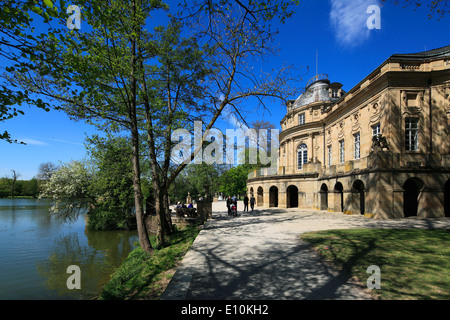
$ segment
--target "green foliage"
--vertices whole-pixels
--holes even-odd
[[[105,210],[121,211],[131,213],[134,204],[133,175],[131,162],[132,152],[129,139],[118,137],[113,137],[109,135],[104,139],[95,134],[94,136],[86,140],[86,144],[92,163],[95,168],[96,178],[93,182],[93,188],[96,192],[98,199],[97,206]]]
[[[22,192],[18,195],[26,196],[30,196],[36,198],[37,198],[39,194],[38,181],[36,178],[32,178],[31,180],[27,181],[23,181]]]
[[[97,208],[90,211],[89,215],[88,226],[91,230],[129,230],[135,226],[135,217],[129,213],[121,211],[120,208],[110,208],[111,211],[107,211],[102,208]]]
[[[221,184],[220,191],[221,192],[227,195],[244,195],[247,191],[247,183],[248,175],[251,170],[251,166],[245,165],[240,165],[230,169],[230,170],[226,172],[221,176],[220,181]]]
[[[3,1],[0,7],[0,56],[10,63],[5,67],[6,73],[13,74],[23,73],[36,70],[36,66],[29,63],[32,60],[38,60],[41,58],[34,53],[34,48],[43,34],[39,36],[33,35],[36,30],[32,23],[33,19],[31,13],[36,14],[41,17],[47,22],[58,15],[56,8],[50,5],[51,1],[46,0],[46,5],[39,4],[37,1],[29,0],[21,1]],[[10,119],[24,113],[19,107],[24,103],[35,106],[49,112],[50,105],[32,96],[30,91],[5,84],[0,85],[0,122]],[[7,131],[0,133],[0,139],[10,143],[16,142]],[[52,61],[51,64],[56,65],[58,61]]]
[[[110,136],[103,138],[95,135],[85,141],[91,161],[74,161],[62,165],[60,169],[52,173],[49,179],[44,183],[41,196],[50,198],[55,201],[51,209],[52,213],[65,220],[75,219],[80,213],[87,210],[89,217],[89,227],[94,230],[131,229],[135,228],[134,205],[134,196],[131,161],[131,147],[128,139]]]
[[[0,198],[5,198],[11,195],[11,179],[5,178],[0,178]]]
[[[181,174],[176,179],[169,191],[171,198],[177,201],[185,202],[189,192],[194,200],[199,196],[204,196],[205,191],[205,187],[209,188],[210,193],[218,192],[220,187],[220,176],[225,170],[225,166],[211,165],[204,163],[198,165],[192,164],[187,166]]]
[[[61,165],[60,169],[52,174],[51,178],[42,186],[42,191],[40,197],[47,197],[53,200],[54,202],[49,211],[63,221],[72,221],[77,219],[79,214],[90,208],[96,201],[95,192],[92,187],[92,182],[94,179],[94,174],[89,168],[88,164],[84,161],[73,161]]]
[[[156,283],[163,277],[163,273],[173,268],[179,263],[191,246],[200,230],[197,226],[192,226],[176,232],[167,239],[166,246],[162,249],[153,251],[151,255],[144,252],[140,247],[131,252],[122,265],[114,274],[108,284],[105,286],[100,298],[104,300],[121,300],[137,298],[154,299],[158,299],[160,292],[157,288]],[[152,237],[152,242],[156,241],[155,237]]]
[[[291,7],[296,1],[249,1],[244,7],[240,1],[214,1],[186,2],[181,11],[192,9],[194,13],[187,18],[171,15],[167,26],[148,31],[145,27],[148,19],[155,10],[169,8],[159,0],[133,2],[113,1],[107,6],[101,0],[79,0],[76,4],[83,9],[83,24],[90,26],[81,32],[62,28],[37,37],[32,51],[26,52],[24,57],[30,66],[18,65],[28,70],[10,70],[13,74],[9,81],[26,91],[54,99],[73,120],[84,120],[107,132],[127,132],[132,136],[134,164],[139,154],[138,136],[143,131],[147,132],[149,160],[151,166],[152,182],[158,186],[153,189],[158,198],[166,194],[177,176],[184,168],[184,164],[171,169],[172,131],[183,127],[191,130],[193,120],[202,119],[210,122],[207,127],[211,128],[225,107],[229,105],[236,107],[247,98],[253,96],[281,98],[294,95],[285,91],[288,73],[286,67],[272,75],[266,74],[260,78],[247,66],[250,61],[272,55],[276,51],[273,46],[276,33],[271,25],[272,20],[283,21],[292,14]],[[124,188],[127,178],[121,180],[120,186],[111,186],[108,181],[100,178],[89,185],[97,206],[105,199],[115,207],[125,207],[128,198]],[[25,12],[34,11],[47,22],[55,17],[62,20],[67,17],[59,11],[51,0],[39,5],[29,0],[29,6]],[[134,189],[136,198],[142,197],[138,182],[139,170],[136,164]],[[107,186],[109,190],[100,196],[95,193]],[[135,212],[142,214],[139,205]]]
[[[39,184],[37,179],[33,178],[30,180],[17,180],[14,187],[14,197],[24,197],[37,198],[39,194]],[[6,198],[11,196],[12,180],[11,178],[7,178],[3,177],[5,178],[0,178],[0,198]]]

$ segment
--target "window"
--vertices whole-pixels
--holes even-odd
[[[303,169],[303,165],[307,163],[308,155],[307,145],[303,144],[299,146],[298,151],[298,170],[299,170]]]
[[[300,113],[298,117],[299,119],[299,125],[301,125],[305,124],[305,113],[301,113],[301,115]]]
[[[345,147],[344,140],[340,140],[342,141],[339,141],[339,160],[341,164],[345,162]]]
[[[356,160],[360,159],[360,133],[358,133],[354,135],[354,159]]]
[[[377,124],[373,126],[372,127],[372,137],[376,136],[377,137],[381,134],[381,130],[379,122],[378,124]]]
[[[332,147],[331,145],[327,147],[328,151],[328,166],[330,167],[332,164]]]
[[[339,98],[339,90],[337,89],[332,89],[332,98]]]
[[[405,128],[406,140],[405,138],[406,146],[406,151],[418,151],[419,149],[418,138],[419,122],[418,124],[419,120],[418,118],[406,118],[405,121]]]

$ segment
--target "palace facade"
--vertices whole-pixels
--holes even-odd
[[[450,45],[439,49],[413,54],[394,54],[348,92],[342,90],[343,84],[330,81],[326,75],[316,76],[309,82],[301,96],[287,103],[287,113],[281,121],[280,145],[277,171],[265,169],[250,173],[247,184],[248,192],[255,195],[257,207],[303,208],[364,215],[375,218],[430,217],[450,217]]]

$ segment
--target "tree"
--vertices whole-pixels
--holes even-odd
[[[62,165],[58,170],[54,171],[49,179],[45,180],[42,189],[41,197],[48,197],[55,202],[51,209],[51,213],[63,220],[68,221],[76,220],[80,213],[86,212],[89,216],[88,225],[91,230],[111,230],[136,228],[134,212],[133,171],[131,163],[132,152],[129,140],[125,138],[108,136],[104,138],[95,135],[86,139],[86,145],[90,159],[82,161],[73,161]]]
[[[241,157],[245,157],[243,163],[247,165],[248,170],[252,171],[271,166],[277,166],[276,159],[278,159],[278,147],[279,145],[278,136],[275,136],[276,131],[275,125],[267,121],[255,121],[251,123],[251,129],[260,135],[264,133],[266,141],[261,141],[257,138],[256,141],[250,141],[251,137],[250,136],[248,147],[244,150],[243,154],[238,155]],[[266,157],[269,161],[269,163],[266,163]],[[256,156],[256,163],[253,163]],[[258,137],[255,134],[254,138]],[[262,162],[261,160],[265,160]]]
[[[102,1],[79,0],[78,5],[83,8],[83,18],[92,28],[92,32],[83,32],[60,30],[57,38],[54,32],[49,32],[34,49],[39,55],[45,56],[45,60],[32,63],[34,68],[20,74],[16,73],[14,78],[8,78],[11,82],[34,93],[54,99],[62,104],[62,108],[75,120],[86,120],[104,130],[112,132],[126,130],[131,136],[134,200],[140,245],[149,254],[152,250],[145,224],[142,206],[143,199],[141,185],[138,115],[139,98],[138,94],[139,60],[140,46],[143,42],[145,20],[153,10],[166,7],[161,1],[154,0],[148,1],[133,0],[125,2],[113,1],[106,9]],[[61,61],[64,68],[55,68],[48,61]],[[46,50],[49,45],[53,50]]]
[[[206,129],[210,130],[226,106],[230,106],[237,109],[246,98],[256,97],[263,106],[265,96],[284,100],[295,93],[288,90],[287,84],[291,78],[288,68],[280,68],[278,72],[255,74],[249,65],[256,57],[263,58],[275,53],[273,41],[276,34],[269,23],[276,18],[282,22],[292,14],[289,8],[293,1],[250,2],[245,6],[239,1],[222,1],[184,2],[183,14],[171,20],[166,28],[158,27],[152,35],[145,27],[145,21],[153,10],[166,7],[161,1],[149,0],[112,1],[106,9],[97,1],[79,0],[78,4],[83,7],[83,16],[94,31],[79,33],[72,31],[61,32],[59,38],[50,34],[34,50],[46,56],[46,60],[63,62],[64,68],[55,69],[44,61],[35,66],[37,71],[19,74],[12,80],[31,91],[55,99],[63,104],[64,110],[75,119],[84,119],[106,130],[119,132],[125,130],[130,134],[132,147],[133,183],[138,230],[141,247],[146,251],[152,252],[145,227],[142,210],[141,167],[139,156],[139,131],[143,130],[147,134],[148,155],[159,223],[158,238],[160,243],[164,244],[164,235],[172,230],[168,214],[168,190],[189,161],[173,167],[171,152],[174,145],[171,139],[174,128],[192,128],[192,119],[207,119]],[[199,146],[190,157],[191,162],[201,150]],[[181,38],[182,30],[191,35]],[[202,147],[206,139],[204,135],[199,143]],[[57,48],[48,53],[47,46]]]
[[[5,198],[9,196],[11,192],[10,181],[9,181],[10,179],[6,177],[2,177],[1,179],[0,177],[0,198]]]
[[[31,196],[35,198],[38,197],[39,193],[38,181],[37,179],[33,177],[31,180],[27,181],[23,181],[22,191],[21,195],[24,196]]]
[[[218,165],[202,163],[198,165],[192,164],[188,165],[182,173],[177,177],[168,192],[173,195],[173,199],[184,202],[189,192],[193,199],[200,196],[204,196],[205,190],[205,186],[208,186],[210,193],[218,192],[220,188],[220,177],[226,170],[227,165]]]
[[[96,194],[92,187],[94,178],[94,174],[85,161],[73,161],[61,165],[59,170],[53,173],[51,177],[42,187],[40,198],[47,197],[53,200],[54,202],[50,209],[50,213],[63,221],[76,221],[81,213],[88,211],[96,206],[97,200]]]
[[[0,12],[0,57],[11,63],[4,68],[7,73],[24,72],[35,69],[38,64],[30,64],[29,61],[37,61],[43,59],[33,50],[42,35],[35,35],[36,28],[32,25],[33,19],[29,13],[33,13],[44,19],[47,24],[52,18],[57,16],[58,12],[51,2],[47,0],[42,3],[32,0],[20,0],[18,1],[1,1]],[[29,105],[33,105],[46,111],[50,110],[50,105],[39,98],[33,97],[29,91],[8,85],[5,81],[5,83],[0,83],[0,123],[24,113],[20,106],[25,103]],[[10,143],[19,143],[6,131],[0,134],[0,139]],[[46,62],[50,64],[55,68],[59,68],[59,62],[48,60]],[[47,50],[52,50],[49,46]]]
[[[244,165],[240,165],[230,169],[230,170],[224,173],[220,178],[221,186],[219,191],[227,195],[244,195],[247,191],[247,183],[248,175],[251,170],[250,166]]]
[[[57,165],[52,162],[44,162],[46,163],[41,163],[39,166],[37,177],[37,179],[42,180],[49,180],[53,174],[53,173],[59,169],[58,165]]]
[[[156,208],[160,213],[168,208],[165,197],[177,177],[201,152],[206,140],[206,132],[212,128],[225,107],[242,108],[242,102],[251,97],[256,98],[260,105],[265,106],[264,98],[274,98],[283,101],[288,97],[295,94],[287,84],[293,79],[289,68],[280,68],[278,72],[256,74],[250,64],[258,58],[263,59],[276,53],[273,44],[276,33],[271,27],[271,21],[277,19],[282,22],[293,13],[288,9],[295,1],[252,1],[245,6],[239,1],[227,0],[209,1],[184,1],[181,11],[177,18],[191,33],[195,44],[201,44],[203,60],[214,69],[209,70],[196,63],[196,70],[201,70],[202,90],[193,95],[193,101],[184,102],[184,96],[177,94],[190,87],[189,77],[173,77],[166,73],[164,84],[164,93],[160,98],[168,108],[162,118],[168,120],[164,123],[165,133],[162,153],[160,153],[154,141],[155,131],[153,112],[147,112],[147,118],[150,158],[154,187],[158,194],[157,199],[161,204]],[[192,128],[185,121],[180,123],[179,115],[193,105],[196,109],[195,115],[204,114],[200,119],[206,121],[205,131],[194,151],[181,163],[177,163],[175,170],[169,170],[171,153],[173,143],[170,138],[177,120],[178,124],[185,124],[183,128]],[[165,64],[167,70],[172,70],[179,60],[167,59],[160,62]],[[181,55],[169,51],[168,57],[178,57]],[[162,161],[158,161],[157,154],[161,154]],[[185,120],[196,119],[191,116]],[[148,110],[153,110],[149,105]],[[182,109],[178,113],[174,111]]]
[[[11,185],[11,198],[15,199],[14,198],[15,188],[17,180],[21,175],[21,174],[16,172],[16,170],[11,170],[12,174]]]
[[[95,179],[90,183],[97,199],[95,209],[91,211],[89,221],[89,228],[97,230],[124,229],[130,229],[136,226],[136,223],[132,223],[134,204],[133,177],[133,169],[131,164],[132,152],[129,139],[121,137],[114,137],[109,135],[105,138],[95,135],[86,139],[86,144],[95,175]]]

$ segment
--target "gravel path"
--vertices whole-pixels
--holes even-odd
[[[220,202],[213,205],[213,219],[208,220],[190,250],[186,255],[161,299],[166,300],[272,300],[335,299],[339,300],[352,299],[371,299],[369,291],[355,283],[345,271],[336,271],[321,261],[311,247],[299,239],[298,235],[305,232],[333,229],[366,228],[450,228],[450,219],[418,219],[378,220],[368,219],[362,216],[294,209],[269,209],[257,210],[235,217],[227,217],[225,204]],[[241,214],[243,206],[240,202],[238,208]]]

